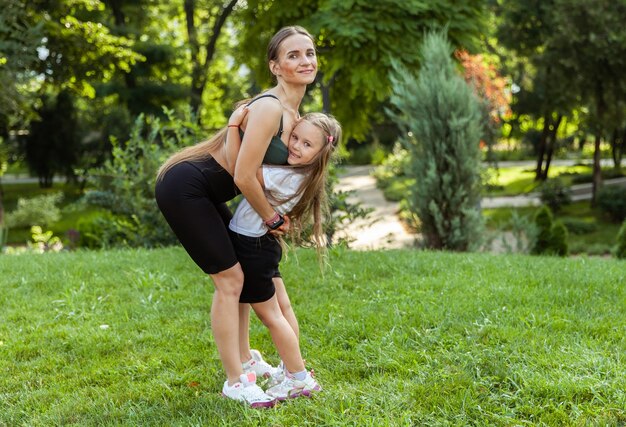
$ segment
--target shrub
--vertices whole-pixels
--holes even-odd
[[[29,227],[36,224],[47,226],[59,220],[61,216],[60,209],[58,205],[63,199],[63,193],[52,193],[38,196],[27,199],[19,197],[16,209],[6,215],[6,226],[9,228],[16,228]]]
[[[615,257],[622,259],[626,259],[626,221],[624,221],[622,225],[618,234],[616,248],[615,246],[614,253]]]
[[[535,245],[538,234],[537,225],[527,216],[521,215],[515,210],[514,210],[507,224],[501,230],[502,234],[501,243],[507,252],[529,253]],[[507,230],[511,234],[505,234]]]
[[[552,227],[551,232],[551,239],[550,243],[549,252],[550,253],[561,256],[565,256],[568,255],[568,246],[567,241],[568,233],[567,229],[563,223],[557,220]]]
[[[562,221],[565,226],[570,233],[577,235],[588,234],[597,231],[599,227],[596,223],[589,222],[582,220],[574,218],[564,218]]]
[[[374,169],[373,175],[376,179],[377,187],[384,189],[392,185],[400,179],[406,176],[410,166],[409,157],[409,153],[400,143],[396,143],[391,153],[387,155],[380,165]]]
[[[537,231],[537,235],[531,253],[536,254],[557,255],[564,256],[568,254],[568,250],[567,240],[568,234],[567,229],[564,224],[559,221],[554,222],[552,213],[548,207],[544,205],[536,212],[534,219]]]
[[[542,203],[550,207],[553,212],[558,212],[562,206],[571,203],[571,190],[565,185],[561,179],[555,178],[556,179],[551,179],[543,183],[540,189],[540,199]]]
[[[142,246],[141,235],[138,230],[137,218],[120,215],[115,215],[107,211],[102,211],[88,217],[81,218],[77,224],[77,230],[79,234],[78,246],[91,249],[103,248],[107,248],[115,246],[127,246],[131,247]]]
[[[553,220],[552,212],[550,210],[547,206],[544,206],[538,210],[535,215],[534,220],[536,226],[537,232],[536,240],[531,253],[536,254],[542,254],[547,252],[550,246],[551,236],[551,232]]]
[[[139,116],[135,122],[129,140],[123,144],[113,139],[112,158],[106,161],[103,166],[89,171],[89,180],[93,189],[86,194],[84,199],[88,204],[105,209],[110,213],[83,221],[78,230],[81,234],[81,244],[88,247],[106,247],[118,245],[151,247],[176,243],[175,237],[159,211],[154,196],[156,173],[159,167],[171,153],[184,146],[196,143],[199,139],[200,132],[192,120],[178,119],[174,117],[172,112],[166,110],[169,119],[169,123],[163,123],[158,119],[152,119],[147,127],[143,116]]]
[[[417,181],[407,198],[410,208],[420,219],[422,232],[426,246],[433,248],[465,251],[480,247],[484,228],[479,205],[481,188],[480,163],[481,114],[479,101],[459,73],[450,55],[452,48],[444,32],[431,32],[425,36],[421,51],[422,67],[417,78],[413,70],[394,64],[395,73],[391,77],[394,92],[390,100],[398,112],[390,112],[409,137],[403,141],[409,152],[410,167],[408,175]]]
[[[626,219],[626,187],[614,185],[612,186],[604,186],[598,191],[597,198],[597,206],[611,217],[615,222],[620,222]]]

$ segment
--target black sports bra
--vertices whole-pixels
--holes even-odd
[[[288,150],[281,138],[283,131],[283,119],[281,114],[281,116],[278,133],[272,137],[269,145],[263,159],[263,163],[266,164],[282,165],[287,164]],[[278,100],[278,98],[271,94],[266,94],[256,97],[247,104],[249,105],[259,99],[266,97],[271,97]],[[240,131],[241,138],[243,139],[244,131]]]

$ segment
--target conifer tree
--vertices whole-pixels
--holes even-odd
[[[427,247],[462,251],[474,249],[480,245],[483,226],[480,210],[480,158],[479,145],[481,130],[479,101],[461,76],[452,54],[452,49],[445,33],[440,31],[426,34],[421,51],[421,67],[417,79],[411,71],[398,64],[394,65],[395,73],[391,78],[394,90],[391,101],[397,111],[394,115],[399,124],[408,134],[405,143],[411,155],[411,172],[417,183],[408,197],[410,210],[420,218],[422,233]]]

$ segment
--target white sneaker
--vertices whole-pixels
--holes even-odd
[[[276,402],[276,398],[268,395],[256,384],[256,376],[253,372],[240,375],[240,381],[230,386],[228,385],[228,381],[225,382],[223,387],[222,394],[223,396],[246,403],[253,408],[262,408],[273,407]]]
[[[307,372],[306,376],[304,380],[297,380],[290,374],[286,374],[284,380],[279,384],[267,390],[268,395],[275,398],[280,401],[301,396],[310,397],[313,392],[321,391],[321,387],[313,377],[311,372]]]
[[[272,366],[264,360],[261,354],[258,350],[250,350],[252,357],[252,359],[242,364],[242,366],[244,373],[254,372],[258,378],[264,378],[262,385],[271,387],[281,382],[284,378],[283,369],[279,367],[274,367]]]

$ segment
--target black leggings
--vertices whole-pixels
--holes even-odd
[[[180,163],[171,168],[156,185],[155,190],[156,201],[165,218],[184,248],[198,266],[207,274],[215,274],[232,267],[237,263],[237,258],[228,233],[228,225],[232,215],[225,202],[232,199],[240,193],[234,183],[233,178],[212,158],[205,161]]]

